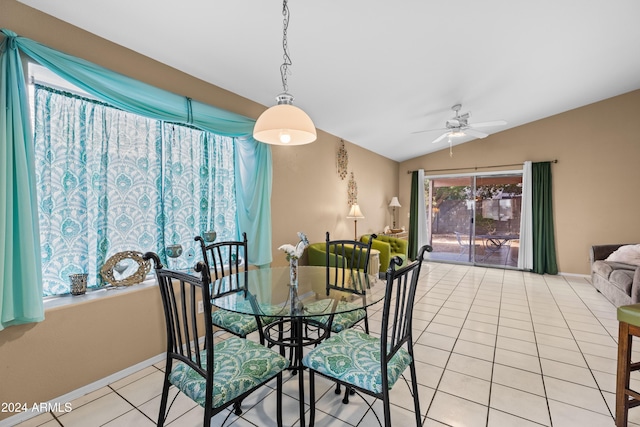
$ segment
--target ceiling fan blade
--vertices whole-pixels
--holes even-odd
[[[470,127],[475,128],[485,127],[498,126],[506,125],[508,123],[507,122],[503,120],[499,120],[497,121],[475,123],[469,124]]]
[[[433,141],[431,142],[433,143],[437,143],[439,142],[449,135],[450,132],[445,132],[445,133],[441,135]]]
[[[428,132],[439,131],[447,130],[447,128],[439,128],[435,129],[430,129],[418,131],[411,132],[411,134],[416,134]]]
[[[463,130],[464,133],[475,137],[478,138],[484,138],[488,136],[488,134],[469,128]]]

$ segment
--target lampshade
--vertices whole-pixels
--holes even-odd
[[[253,137],[257,140],[265,143],[277,145],[301,145],[310,143],[316,140],[317,136],[316,129],[313,122],[307,114],[299,108],[291,104],[293,97],[288,94],[280,94],[277,98],[278,104],[268,109],[261,114],[255,124],[253,132]]]
[[[364,218],[364,216],[361,211],[358,204],[353,204],[351,207],[350,211],[347,216],[347,218],[354,219]]]
[[[401,207],[401,206],[397,197],[395,196],[394,196],[391,201],[389,205],[389,207]]]

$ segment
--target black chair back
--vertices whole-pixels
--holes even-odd
[[[213,330],[211,316],[210,289],[210,275],[209,270],[203,262],[198,262],[195,267],[195,271],[201,274],[200,278],[194,275],[183,272],[170,270],[164,268],[157,254],[148,251],[142,258],[146,260],[153,259],[158,284],[160,289],[166,324],[167,340],[167,371],[171,370],[172,360],[178,360],[186,364],[205,378],[208,383],[213,384],[213,369],[207,370],[207,366],[212,367],[214,358],[213,345]],[[202,300],[204,313],[198,313],[198,304]],[[206,361],[201,354],[202,349],[206,349]],[[199,340],[200,336],[204,336],[204,343]]]
[[[414,302],[418,281],[425,252],[432,252],[432,246],[426,245],[421,248],[415,261],[408,265],[396,270],[396,267],[401,265],[403,261],[400,257],[392,257],[387,274],[387,280],[383,310],[381,333],[381,358],[383,389],[387,390],[387,366],[389,361],[403,345],[407,344],[409,353],[413,359],[412,321]]]
[[[367,277],[368,272],[371,246],[373,241],[377,236],[373,233],[367,243],[354,240],[330,240],[330,232],[326,232],[326,291],[328,296],[331,289],[335,289],[355,293],[366,293],[367,285]]]
[[[243,233],[243,241],[229,241],[215,242],[207,245],[204,239],[200,236],[195,237],[195,241],[200,243],[203,259],[211,273],[214,281],[234,273],[246,272],[248,265],[247,235]],[[240,290],[245,290],[246,285],[246,281],[232,280],[224,281],[224,288],[219,287],[212,291],[213,298],[217,298],[226,294]],[[219,285],[223,284],[219,281]]]

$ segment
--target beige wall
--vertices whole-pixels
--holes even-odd
[[[456,168],[477,167],[539,161],[558,160],[552,167],[554,215],[558,268],[561,273],[589,274],[589,247],[595,244],[640,242],[638,185],[640,181],[640,121],[637,116],[640,111],[640,91],[635,91],[542,120],[505,131],[453,148],[453,158],[447,149],[401,163],[399,170],[400,195],[406,199],[410,194],[411,177],[406,171],[422,168],[426,170]],[[403,204],[402,213],[406,218],[407,210]]]
[[[44,402],[164,352],[164,326],[157,290],[152,288],[130,297],[113,298],[66,308],[46,311],[46,321],[37,324],[9,327],[0,333],[0,402]],[[326,230],[336,237],[349,238],[353,232],[353,220],[347,220],[347,180],[341,180],[337,173],[336,160],[339,138],[320,131],[318,141],[304,147],[273,147],[272,237],[274,265],[285,265],[284,253],[276,251],[279,245],[297,242],[296,231],[305,231],[312,241],[322,241]],[[0,27],[9,29],[20,35],[164,89],[256,119],[265,107],[180,72],[41,13],[12,0],[0,0]],[[386,206],[398,187],[398,163],[346,142],[349,158],[349,172],[353,171],[358,185],[358,201],[366,218],[358,221],[358,233],[378,231],[389,223],[389,211]],[[0,413],[0,421],[10,414]]]

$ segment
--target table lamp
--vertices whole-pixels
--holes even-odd
[[[351,207],[350,211],[347,216],[348,219],[354,219],[354,240],[357,240],[357,220],[360,218],[364,218],[364,216],[361,211],[358,204],[353,204]]]
[[[389,207],[392,207],[393,209],[393,229],[396,230],[396,214],[395,216],[396,207],[401,207],[401,206],[397,197],[395,196],[394,196],[391,201],[389,205]]]

